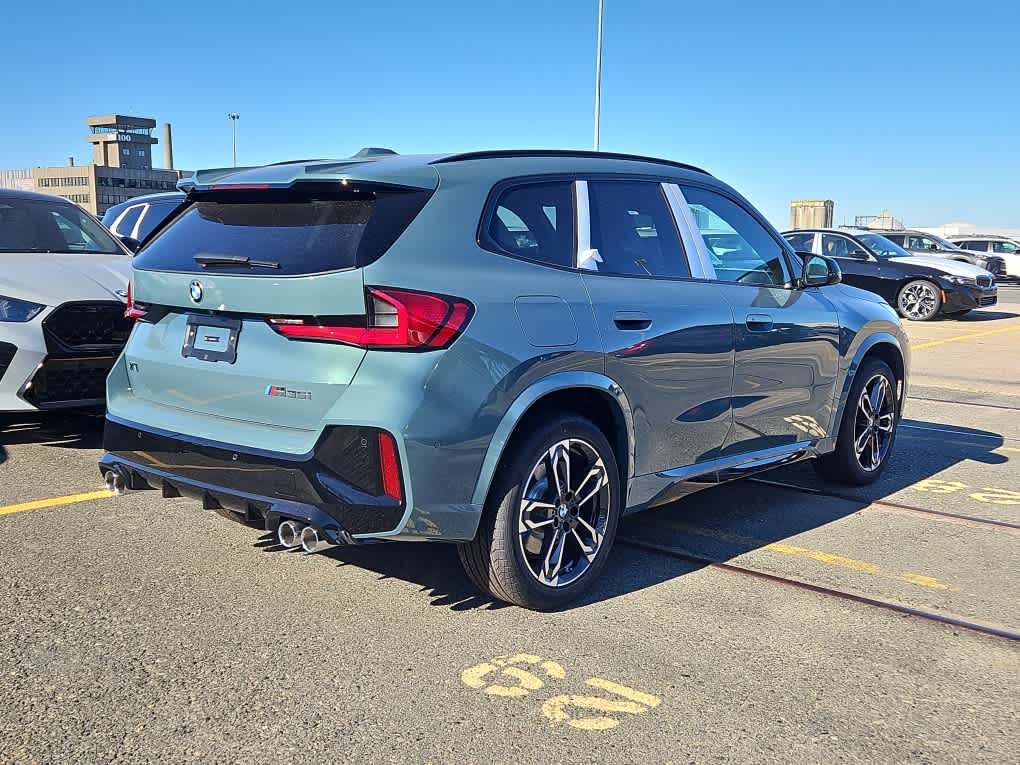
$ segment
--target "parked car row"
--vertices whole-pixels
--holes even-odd
[[[785,232],[784,236],[797,251],[824,255],[834,259],[840,264],[845,282],[882,296],[904,317],[911,320],[926,321],[941,316],[958,317],[975,308],[993,306],[997,301],[997,286],[991,273],[970,263],[908,252],[887,237],[866,229],[805,229]]]
[[[964,249],[943,238],[924,232],[913,230],[868,230],[883,236],[899,246],[914,254],[925,255],[970,263],[990,272],[997,277],[1007,277],[1006,260],[999,256]]]
[[[968,251],[980,253],[991,253],[1002,258],[1005,262],[1006,272],[1009,277],[1020,280],[1020,239],[994,235],[968,234],[948,237],[952,243]]]

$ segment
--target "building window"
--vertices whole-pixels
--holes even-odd
[[[139,150],[136,150],[137,156],[142,157],[146,156],[145,155],[145,151],[141,149],[137,149]]]
[[[130,156],[130,149],[126,148],[122,148],[122,154],[125,156]]]

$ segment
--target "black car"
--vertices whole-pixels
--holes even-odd
[[[103,216],[102,223],[133,251],[137,249],[139,243],[145,239],[151,231],[176,210],[186,198],[183,192],[168,192],[156,194],[137,196],[109,208]]]
[[[869,230],[805,229],[784,232],[784,236],[798,252],[822,254],[836,259],[842,269],[844,282],[880,295],[908,319],[921,321],[930,320],[940,316],[960,316],[975,308],[994,305],[997,301],[997,288],[992,274],[971,264],[935,257],[911,254],[886,238]]]

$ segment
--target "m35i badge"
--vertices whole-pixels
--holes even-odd
[[[311,400],[312,396],[311,391],[306,391],[290,389],[283,386],[269,385],[265,389],[265,395],[269,397],[282,397],[292,399]]]

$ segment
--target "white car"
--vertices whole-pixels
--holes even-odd
[[[94,217],[61,197],[0,188],[0,413],[102,405],[105,401],[105,379],[131,331],[132,322],[125,317],[126,290],[131,270],[131,254]]]
[[[1000,257],[1005,261],[1006,275],[1012,279],[1020,279],[1020,240],[1006,236],[978,234],[960,234],[948,238],[951,242],[964,249],[982,254],[993,254]]]

